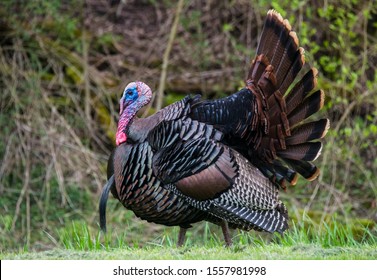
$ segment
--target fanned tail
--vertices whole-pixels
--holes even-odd
[[[305,63],[304,50],[299,45],[299,41],[295,32],[291,30],[290,23],[274,10],[269,10],[258,47],[256,57],[251,63],[246,83],[248,88],[253,92],[256,98],[258,119],[261,133],[255,132],[253,140],[248,143],[253,143],[253,149],[257,156],[253,163],[270,179],[284,187],[285,181],[295,185],[298,173],[308,180],[313,180],[320,174],[318,169],[312,162],[320,155],[322,144],[318,140],[325,136],[329,128],[329,119],[322,119],[305,122],[307,118],[319,111],[324,105],[324,94],[322,90],[313,91],[317,84],[316,78],[318,71],[314,68],[309,69],[301,79],[295,83],[298,75]]]

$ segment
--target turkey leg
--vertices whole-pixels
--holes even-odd
[[[179,247],[183,246],[184,240],[185,242],[185,237],[187,229],[185,228],[180,227],[180,229],[178,237],[177,247]]]
[[[221,225],[222,230],[224,237],[225,242],[227,247],[230,247],[232,244],[232,242],[229,231],[228,222],[226,220],[222,220]]]

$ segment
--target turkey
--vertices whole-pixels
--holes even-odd
[[[312,162],[319,156],[322,146],[319,140],[325,136],[329,128],[329,119],[306,120],[324,105],[324,94],[322,90],[315,90],[317,69],[308,67],[304,74],[304,51],[299,45],[296,33],[291,30],[291,26],[275,10],[269,10],[257,49],[256,57],[251,63],[246,82],[246,87],[227,97],[215,100],[202,100],[200,96],[188,96],[147,118],[136,118],[136,112],[151,101],[152,91],[145,83],[138,81],[127,85],[120,100],[120,114],[116,136],[117,146],[109,160],[108,171],[109,180],[103,191],[100,204],[100,227],[105,228],[105,209],[109,190],[127,208],[133,211],[139,217],[148,221],[171,226],[180,225],[179,244],[183,242],[186,229],[193,223],[204,220],[221,225],[227,246],[231,244],[228,227],[241,229],[283,233],[288,227],[288,211],[279,198],[279,190],[289,184],[295,185],[299,174],[309,181],[318,177],[320,171]]]

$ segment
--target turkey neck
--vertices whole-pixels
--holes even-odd
[[[149,132],[154,128],[161,122],[160,114],[158,111],[157,113],[153,115],[146,118],[138,118],[136,115],[128,127],[127,134],[128,139],[132,140],[134,142],[144,142],[147,137]]]
[[[129,139],[135,142],[144,142],[147,137],[149,132],[154,128],[160,123],[160,118],[157,116],[160,114],[156,114],[146,118],[141,118],[135,117],[132,122],[128,128],[128,132],[127,137],[128,135]]]
[[[131,104],[125,108],[120,117],[118,123],[118,127],[117,132],[116,134],[118,139],[118,135],[125,133],[128,139],[129,136],[127,131],[128,131],[130,125],[131,125],[134,118],[137,112],[140,108],[138,108],[137,104]]]
[[[158,112],[153,115],[146,118],[137,118],[136,114],[140,108],[136,105],[132,104],[126,107],[119,120],[118,125],[118,129],[117,134],[124,132],[126,135],[128,140],[132,142],[143,142],[146,138],[149,132],[161,122],[161,114],[162,113]]]

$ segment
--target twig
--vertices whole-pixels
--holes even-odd
[[[5,173],[5,171],[8,166],[8,164],[6,164],[8,160],[8,158],[12,156],[11,153],[11,149],[13,142],[14,134],[16,133],[11,133],[8,139],[5,150],[3,158],[1,162],[0,168],[0,193],[1,195],[4,191],[4,186],[1,182],[2,182],[2,179]]]
[[[366,90],[363,94],[359,95],[356,99],[351,102],[345,110],[343,114],[337,124],[337,125],[334,130],[336,132],[338,132],[340,128],[343,123],[347,118],[350,113],[351,113],[353,108],[360,102],[370,95],[370,91]]]
[[[25,193],[26,199],[26,233],[27,231],[26,238],[26,245],[28,249],[30,248],[31,232],[31,220],[30,201],[30,193],[29,188],[30,190],[29,183],[30,182],[28,182],[26,190],[26,195]],[[28,167],[27,166],[28,169],[24,172],[27,172],[29,177],[30,169],[30,163],[27,163]],[[27,160],[28,161],[30,162],[30,148],[29,146],[29,151],[26,153],[28,153]]]
[[[95,166],[91,158],[90,157],[94,158],[93,157],[92,152],[91,152],[85,147],[84,146],[81,140],[74,130],[73,130],[71,126],[61,114],[59,113],[57,108],[49,101],[48,97],[48,93],[44,91],[42,91],[42,95],[46,104],[48,104],[50,108],[52,116],[56,116],[59,120],[64,128],[67,130],[67,134],[71,136],[72,140],[76,143],[82,153],[84,157],[86,162],[90,168],[92,170],[96,170]],[[97,184],[98,191],[99,190],[101,190],[102,186],[102,182],[100,179],[98,174],[94,173],[93,172],[93,176]],[[65,143],[66,147],[69,143]]]
[[[16,204],[15,214],[14,215],[11,228],[12,232],[15,229],[16,223],[20,213],[21,208],[21,204],[23,201],[24,197],[26,197],[30,194],[28,192],[30,180],[30,157],[31,149],[28,144],[24,142],[29,140],[24,140],[26,141],[21,141],[21,147],[22,145],[21,152],[24,156],[23,160],[25,165],[24,176],[24,183],[19,197]],[[19,124],[17,124],[17,128],[19,136],[20,136],[19,139],[25,139],[25,138],[29,139],[29,137],[23,137],[21,133],[21,128],[20,130]],[[27,221],[28,224],[27,227],[28,232],[30,229],[30,221]],[[30,218],[28,208],[27,211],[27,219],[29,220]],[[29,231],[26,236],[29,237]],[[28,202],[28,198],[26,198],[27,200]]]
[[[82,36],[83,56],[83,63],[84,61],[83,68],[84,87],[85,95],[85,115],[88,122],[91,123],[91,112],[90,114],[91,109],[90,102],[90,83],[88,65],[88,47],[87,36],[84,28]]]
[[[177,5],[177,8],[172,28],[170,32],[168,43],[164,53],[163,59],[162,70],[160,78],[159,87],[157,95],[156,104],[156,109],[159,110],[162,108],[163,95],[165,87],[167,73],[167,69],[169,61],[169,57],[172,47],[177,30],[177,29],[179,22],[180,15],[182,11],[183,5],[184,0],[180,0]]]

